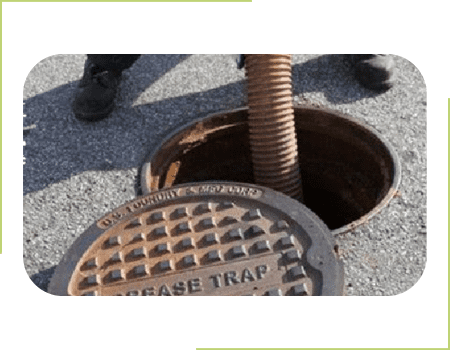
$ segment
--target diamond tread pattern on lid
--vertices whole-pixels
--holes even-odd
[[[87,246],[67,280],[66,292],[57,294],[92,296],[111,295],[132,296],[225,295],[263,295],[268,296],[289,295],[293,296],[320,295],[323,284],[323,273],[308,261],[306,252],[312,247],[315,238],[309,236],[305,228],[277,207],[249,196],[231,196],[227,190],[228,185],[221,185],[225,195],[208,194],[202,195],[187,195],[186,186],[179,186],[178,195],[155,205],[148,205],[126,215],[120,214],[122,207],[97,222],[98,236]],[[264,197],[266,191],[275,192],[258,186],[261,191],[260,195]],[[48,290],[55,290],[56,281]],[[54,276],[62,274],[57,270]],[[334,256],[333,252],[323,252]]]

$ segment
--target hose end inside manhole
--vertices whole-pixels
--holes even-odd
[[[391,147],[376,130],[345,114],[325,108],[305,107],[294,107],[294,112],[303,187],[304,204],[319,216],[335,234],[347,232],[365,223],[385,206],[395,194],[400,182],[400,164],[397,156]],[[240,109],[214,114],[200,120],[195,121],[171,134],[148,156],[142,169],[141,178],[142,189],[145,194],[178,184],[208,181],[230,181],[254,184],[251,154],[248,138],[248,108]]]

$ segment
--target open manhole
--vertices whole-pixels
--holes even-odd
[[[49,286],[49,293],[57,295],[90,296],[113,295],[147,296],[156,295],[168,296],[185,295],[246,295],[265,296],[343,295],[343,266],[334,249],[334,239],[325,224],[305,206],[282,194],[264,187],[240,183],[220,182],[181,185],[142,196],[122,206],[100,219],[78,238],[65,255],[57,268]]]
[[[304,200],[304,204],[319,216],[335,234],[343,233],[365,222],[387,204],[395,193],[400,181],[400,164],[396,155],[390,146],[374,129],[347,115],[329,109],[310,107],[294,107],[295,118]],[[141,172],[141,184],[144,194],[178,184],[216,180],[250,183],[254,183],[250,150],[248,139],[247,108],[214,114],[180,129],[168,136],[146,160]]]

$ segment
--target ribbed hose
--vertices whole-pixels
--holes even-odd
[[[245,64],[248,83],[249,125],[250,133],[250,142],[253,164],[254,179],[257,184],[271,188],[303,202],[303,198],[299,164],[298,159],[297,141],[295,129],[294,113],[292,101],[291,64],[291,55],[245,55]]]

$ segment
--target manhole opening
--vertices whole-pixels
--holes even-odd
[[[294,108],[305,205],[318,215],[335,232],[343,232],[366,220],[384,206],[394,193],[399,181],[399,165],[397,159],[390,146],[375,132],[354,119],[331,110],[307,107]],[[247,109],[240,109],[234,111],[213,115],[192,124],[172,134],[149,158],[143,169],[142,180],[145,193],[178,184],[216,180],[253,183],[250,149],[248,140]]]

